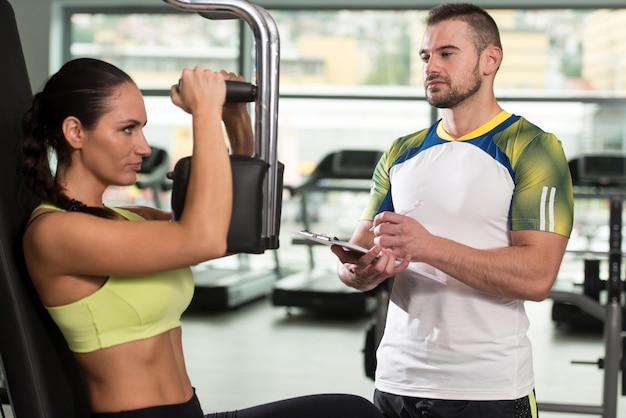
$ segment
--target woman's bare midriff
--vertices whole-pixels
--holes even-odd
[[[181,331],[180,327],[148,339],[123,344],[89,353],[76,353],[75,355],[86,379],[90,397],[92,412],[114,412],[137,409],[161,405],[176,404],[188,401],[193,396],[193,390],[186,370],[182,352]]]

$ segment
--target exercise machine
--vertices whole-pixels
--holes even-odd
[[[271,269],[256,270],[249,267],[248,254],[259,254],[268,250],[275,250],[280,246],[278,241],[281,214],[283,165],[277,161],[278,70],[279,58],[279,36],[274,22],[265,9],[244,1],[196,1],[164,0],[170,5],[178,9],[195,12],[205,19],[244,19],[255,34],[257,63],[256,72],[256,84],[227,82],[226,101],[255,102],[255,128],[254,153],[252,157],[231,155],[231,165],[233,169],[233,211],[228,238],[228,252],[240,253],[238,268],[219,268],[207,263],[192,268],[195,281],[195,292],[189,311],[233,308],[269,295],[275,282],[280,276],[278,253],[274,251],[275,268]],[[172,209],[175,215],[183,209],[176,204],[184,201],[184,191],[181,197],[176,195],[179,190],[187,187],[177,187],[177,179],[181,184],[179,170],[183,177],[188,173],[190,161],[188,157],[178,161],[171,176],[173,180]]]
[[[16,418],[89,418],[89,409],[87,392],[77,366],[60,333],[43,308],[32,286],[24,263],[21,244],[22,231],[29,215],[18,203],[18,169],[17,144],[22,137],[20,121],[32,101],[32,93],[13,10],[7,0],[0,0],[0,42],[4,57],[0,65],[0,76],[4,81],[0,86],[0,93],[4,99],[0,101],[0,148],[0,175],[4,182],[0,190],[0,296],[3,300],[0,304],[0,353],[7,399]]]
[[[0,192],[0,318],[0,357],[7,398],[13,418],[88,418],[90,414],[88,395],[82,375],[60,332],[40,302],[30,280],[23,258],[21,236],[29,214],[19,203],[18,192],[19,183],[17,146],[22,137],[20,120],[32,102],[32,93],[13,10],[8,0],[0,0],[0,43],[4,58],[0,63],[0,93],[2,97],[0,104],[0,177],[4,180]],[[261,232],[260,240],[264,250],[278,248],[280,193],[278,163],[276,159],[278,35],[275,23],[265,10],[244,0],[214,1],[202,2],[172,2],[187,10],[195,10],[209,16],[210,12],[239,16],[251,26],[255,35],[258,66],[256,70],[258,88],[255,142],[257,157],[267,162],[267,174],[263,180]]]
[[[623,202],[626,198],[626,172],[624,171],[625,157],[620,155],[603,154],[585,156],[571,160],[569,164],[574,186],[574,194],[575,200],[595,201],[603,201],[607,202],[609,218],[608,226],[609,234],[606,248],[600,251],[593,248],[569,249],[565,253],[583,258],[584,266],[584,274],[582,283],[557,279],[555,290],[561,291],[566,290],[573,291],[575,287],[581,287],[583,295],[601,304],[605,302],[609,284],[614,283],[621,289],[616,289],[618,295],[624,290],[621,275],[621,260],[624,254],[622,247],[622,218]],[[603,320],[596,317],[575,304],[564,301],[557,301],[553,304],[552,318],[558,325],[562,323],[581,328],[601,329],[603,325]],[[609,280],[601,279],[601,266],[604,261],[608,262]]]
[[[307,246],[309,264],[307,269],[284,277],[277,281],[272,292],[272,301],[274,305],[290,308],[301,308],[326,313],[357,315],[371,312],[376,305],[375,297],[369,292],[360,292],[345,285],[338,278],[335,263],[320,267],[315,263],[314,248],[319,245],[303,238],[293,238],[293,244]],[[382,152],[375,150],[341,150],[329,154],[323,158],[303,184],[289,189],[293,197],[300,196],[300,214],[303,229],[314,233],[311,219],[310,196],[314,193],[326,194],[333,192],[366,193],[370,190],[372,174]],[[328,247],[323,247],[323,251],[330,251]],[[344,239],[350,237],[339,237]]]
[[[263,240],[261,235],[263,184],[268,165],[264,160],[238,155],[230,155],[233,178],[233,202],[231,220],[227,240],[227,253],[238,253],[232,257],[237,259],[238,265],[228,268],[216,267],[217,260],[206,262],[192,267],[195,287],[194,295],[187,312],[200,312],[210,310],[220,310],[234,308],[254,300],[263,298],[269,294],[280,273],[277,252],[273,251],[275,262],[275,269],[250,269],[249,254],[259,254],[265,252],[267,242]],[[182,216],[191,161],[190,156],[177,161],[173,171],[167,174],[173,179],[171,200],[172,215],[175,220]],[[278,179],[282,180],[282,164]],[[280,216],[279,210],[275,216]]]
[[[278,254],[274,252],[275,268],[254,269],[249,266],[248,254],[242,253],[232,256],[237,258],[237,267],[233,268],[216,267],[210,262],[192,267],[195,286],[194,295],[187,312],[196,313],[217,310],[224,310],[236,308],[253,301],[262,299],[270,295],[274,285],[281,276],[278,260]]]
[[[622,396],[626,395],[626,337],[622,337],[624,308],[623,293],[625,289],[622,274],[622,224],[623,202],[626,197],[626,157],[619,155],[585,155],[569,162],[576,197],[590,199],[606,199],[609,203],[609,219],[610,231],[608,252],[601,255],[608,257],[608,278],[605,282],[599,277],[599,262],[595,259],[585,259],[585,273],[582,293],[572,285],[566,286],[557,281],[549,296],[553,301],[552,319],[557,322],[566,322],[574,324],[579,320],[589,324],[590,317],[602,325],[605,349],[604,358],[587,363],[596,365],[604,371],[603,398],[601,405],[579,405],[571,404],[539,403],[539,409],[546,411],[598,415],[604,418],[616,418],[619,377],[621,371]],[[590,255],[599,256],[598,252]]]

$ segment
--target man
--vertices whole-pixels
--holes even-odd
[[[426,97],[430,104],[441,109],[442,119],[429,128],[395,140],[385,152],[374,172],[371,197],[350,241],[371,250],[361,255],[336,246],[331,249],[339,257],[338,275],[345,284],[364,291],[373,288],[390,276],[395,276],[384,335],[377,353],[375,403],[387,417],[536,417],[531,346],[527,336],[528,323],[523,300],[545,300],[556,278],[572,227],[573,201],[571,178],[561,144],[554,135],[546,133],[522,117],[509,114],[499,106],[492,87],[503,56],[497,25],[483,9],[470,4],[444,4],[430,10],[420,53],[424,66],[423,74]]]

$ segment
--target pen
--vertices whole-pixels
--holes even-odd
[[[422,200],[418,200],[415,202],[407,208],[398,212],[395,212],[401,215],[407,215],[414,210],[420,207],[424,204]],[[375,226],[372,226],[369,230],[369,231],[373,231],[375,228]]]

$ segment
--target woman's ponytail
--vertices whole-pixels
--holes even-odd
[[[22,126],[24,136],[21,149],[22,157],[22,183],[21,188],[23,199],[25,204],[31,204],[32,199],[36,202],[47,201],[54,203],[55,185],[49,157],[50,153],[50,149],[48,143],[48,136],[46,128],[41,122],[39,117],[40,109],[40,105],[42,93],[37,93],[34,97],[31,106],[23,117]]]

